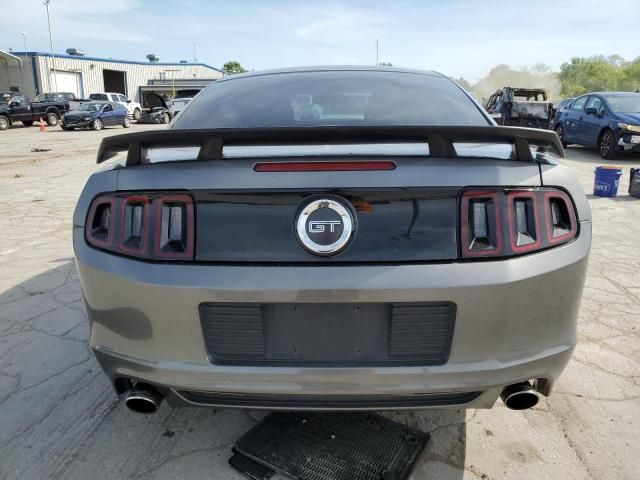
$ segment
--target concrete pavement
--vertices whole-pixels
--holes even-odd
[[[226,410],[170,409],[165,403],[155,416],[131,414],[117,399],[87,346],[88,328],[71,247],[71,218],[75,202],[87,177],[96,170],[95,153],[101,137],[125,132],[120,128],[92,131],[64,132],[57,127],[40,134],[37,128],[13,128],[0,134],[0,479],[162,479],[189,478],[242,479],[227,466],[231,444],[255,423],[257,413]],[[576,171],[585,190],[591,191],[594,166],[609,163],[624,164],[625,174],[618,199],[592,198],[594,243],[580,319],[578,348],[553,395],[531,410],[513,413],[498,402],[492,410],[404,412],[389,413],[392,418],[430,432],[432,437],[413,475],[413,479],[638,479],[637,465],[640,442],[640,200],[627,197],[628,167],[640,165],[638,156],[605,163],[594,151],[570,147],[567,163]],[[134,125],[130,131],[161,127]],[[47,152],[30,152],[34,148],[51,149]]]

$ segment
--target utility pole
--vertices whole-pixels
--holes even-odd
[[[52,37],[51,23],[49,7],[50,0],[45,0],[44,4],[46,8],[49,34],[50,46],[51,56],[53,68],[49,70],[49,86],[51,89],[52,81],[51,83],[52,74],[52,69],[54,73],[56,68],[56,66],[53,46]],[[54,91],[57,91],[57,81],[55,75],[53,75],[53,81]]]
[[[181,71],[178,69],[168,69],[163,71],[171,73],[172,87],[172,95],[175,99],[176,94],[175,81],[175,73]]]
[[[379,40],[377,39],[375,40],[376,50],[376,60],[375,65],[378,66],[379,62]]]
[[[193,63],[197,63],[198,61],[196,55],[196,42],[194,39],[193,44]]]
[[[25,79],[23,62],[21,60],[20,65],[20,87],[23,92],[25,92],[25,83],[26,85]],[[27,49],[26,36],[27,32],[22,30],[21,34],[23,38],[23,46],[24,50],[23,51],[25,54],[25,62],[27,58],[26,55]]]

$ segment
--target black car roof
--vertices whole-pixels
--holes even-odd
[[[274,69],[266,70],[230,75],[216,81],[216,82],[227,81],[240,78],[268,75],[272,75],[294,73],[321,72],[350,71],[368,71],[418,74],[437,77],[448,78],[439,72],[424,70],[412,69],[393,67],[371,66],[361,66],[319,66],[297,67]]]
[[[608,91],[604,92],[592,92],[586,93],[580,96],[593,95],[599,95],[604,96],[608,95],[627,96],[633,96],[640,95],[639,93],[635,92],[623,92],[611,91]]]

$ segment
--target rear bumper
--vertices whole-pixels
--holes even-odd
[[[266,266],[164,265],[137,261],[100,252],[86,246],[82,227],[73,228],[76,259],[91,322],[91,344],[104,371],[115,384],[121,378],[140,380],[157,385],[172,403],[252,408],[359,409],[458,407],[490,408],[504,386],[530,379],[543,379],[540,390],[547,395],[568,362],[576,342],[576,325],[591,240],[591,224],[583,221],[576,241],[558,248],[528,256],[502,261],[390,266]],[[430,302],[455,302],[457,314],[449,361],[441,366],[321,367],[239,366],[213,365],[207,356],[198,309],[203,302]]]

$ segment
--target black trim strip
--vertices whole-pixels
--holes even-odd
[[[325,395],[283,395],[273,394],[265,395],[224,393],[218,392],[206,392],[187,390],[180,390],[176,392],[189,402],[197,404],[221,407],[238,408],[266,408],[327,410],[336,409],[377,409],[414,408],[465,405],[475,400],[484,392],[455,392],[402,396],[380,395],[347,396]]]

